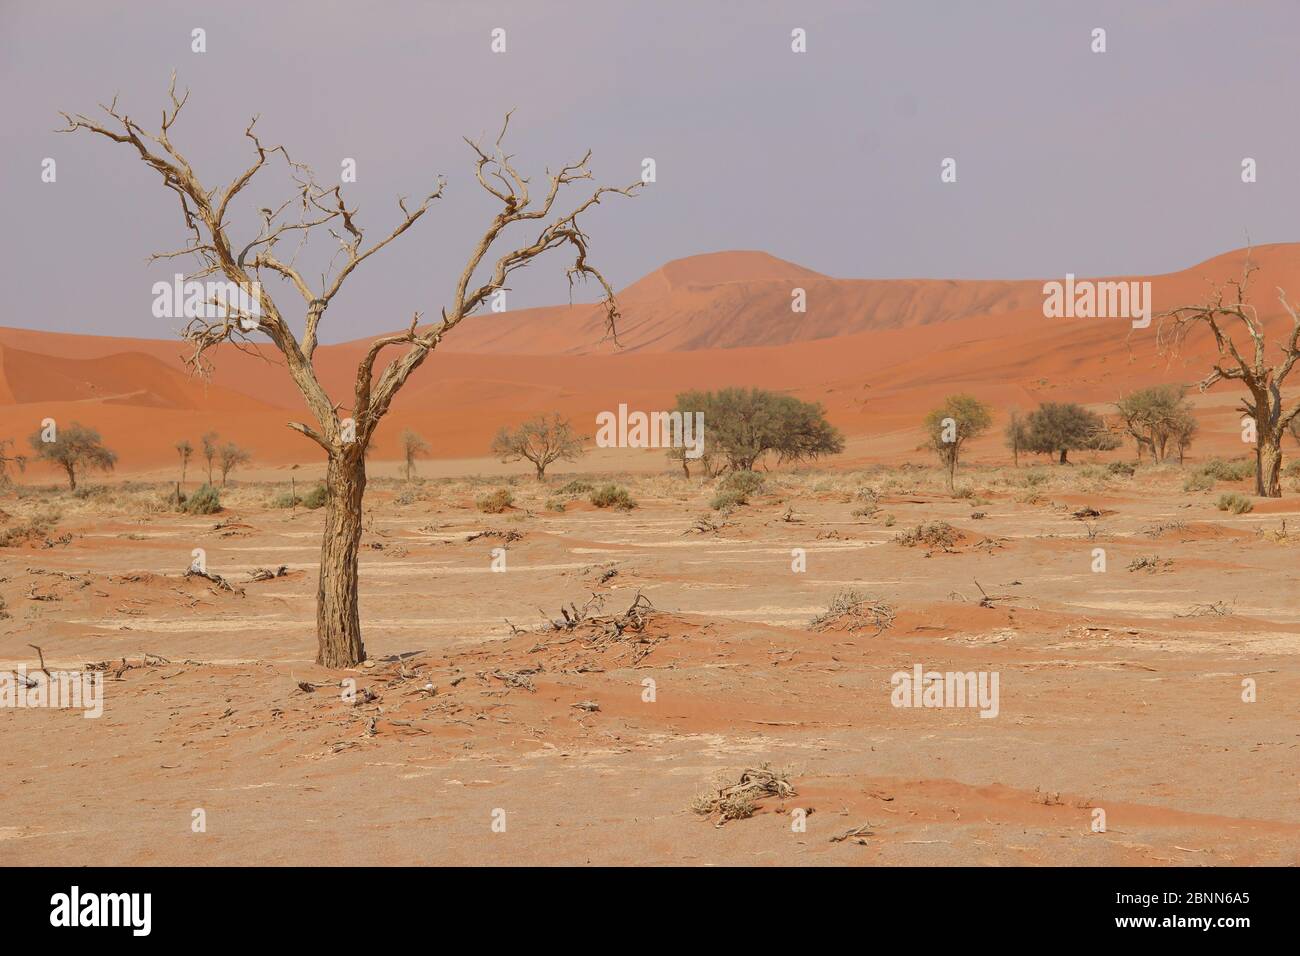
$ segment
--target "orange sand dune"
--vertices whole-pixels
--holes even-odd
[[[591,435],[595,414],[624,402],[633,408],[664,408],[684,389],[749,385],[783,390],[824,404],[832,421],[851,438],[845,463],[916,452],[919,418],[946,394],[969,391],[1004,412],[1051,399],[1102,405],[1134,387],[1155,382],[1197,382],[1209,368],[1214,342],[1202,329],[1176,359],[1156,353],[1155,328],[1133,329],[1125,319],[1046,319],[1041,281],[840,280],[755,252],[729,252],[672,261],[622,292],[621,350],[601,341],[604,318],[596,305],[575,305],[476,317],[455,331],[409,382],[377,436],[376,457],[396,457],[395,436],[406,426],[422,432],[440,458],[483,456],[495,429],[543,411],[560,411]],[[0,329],[0,438],[29,434],[41,418],[76,419],[100,428],[127,473],[169,466],[176,440],[212,430],[249,447],[266,464],[309,462],[320,457],[314,444],[285,430],[285,422],[306,416],[301,399],[269,346],[256,356],[223,347],[210,384],[195,381],[184,369],[183,343]],[[1274,342],[1290,327],[1274,288],[1300,289],[1300,244],[1256,247],[1255,302]],[[1210,284],[1239,276],[1246,252],[1238,250],[1177,273],[1151,277],[1154,310],[1204,300]],[[1240,453],[1235,389],[1226,383],[1197,400],[1204,412],[1197,453]],[[348,408],[357,363],[366,341],[323,346],[316,353],[317,372],[334,399]],[[1003,456],[995,434],[973,447],[975,456]],[[808,313],[791,312],[791,288],[807,290]]]

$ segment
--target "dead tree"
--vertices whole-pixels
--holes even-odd
[[[1279,302],[1292,320],[1292,328],[1281,348],[1282,355],[1274,365],[1267,362],[1265,330],[1256,307],[1248,302],[1249,283],[1257,268],[1247,255],[1242,277],[1218,286],[1205,303],[1179,307],[1160,313],[1157,334],[1158,348],[1168,356],[1179,354],[1189,334],[1200,324],[1207,325],[1215,339],[1218,357],[1210,372],[1197,386],[1203,392],[1223,380],[1240,380],[1249,393],[1238,409],[1253,419],[1256,441],[1256,495],[1281,498],[1282,438],[1300,410],[1300,402],[1293,404],[1289,411],[1284,410],[1280,388],[1300,357],[1300,316],[1288,301],[1284,290],[1278,289]],[[1247,335],[1251,344],[1240,346],[1234,336]]]
[[[155,255],[155,259],[194,257],[198,265],[186,281],[215,275],[254,293],[255,310],[189,320],[182,334],[193,349],[187,361],[198,374],[209,373],[208,351],[224,343],[251,352],[254,335],[266,336],[277,350],[316,423],[291,422],[287,425],[316,442],[327,455],[326,500],[317,603],[318,663],[331,667],[354,666],[365,659],[358,608],[357,567],[366,479],[365,454],[377,426],[400,389],[446,335],[504,285],[510,273],[551,250],[569,246],[575,259],[566,272],[570,283],[593,278],[603,291],[608,334],[616,338],[617,309],[611,285],[588,260],[588,240],[577,218],[610,194],[632,195],[638,185],[596,188],[567,212],[554,212],[562,188],[590,177],[588,154],[551,175],[545,195],[536,204],[525,179],[502,148],[510,114],[491,148],[466,140],[474,152],[476,180],[502,207],[478,237],[440,321],[423,325],[418,311],[404,331],[374,339],[360,361],[351,397],[337,400],[326,392],[313,365],[319,326],[344,283],[361,264],[408,231],[442,195],[446,184],[440,176],[431,192],[412,208],[399,198],[400,221],[381,239],[369,242],[338,186],[320,186],[310,168],[292,160],[283,146],[265,146],[255,131],[256,116],[243,132],[256,158],[224,188],[208,188],[170,137],[189,94],[177,97],[174,74],[157,134],[149,132],[113,103],[102,107],[107,118],[98,122],[85,116],[64,114],[66,132],[85,130],[133,149],[177,197],[189,236],[183,248]],[[228,215],[233,201],[276,156],[282,158],[295,183],[294,194],[277,208],[262,208],[256,234],[236,239]],[[338,255],[315,288],[296,264],[296,256],[279,257],[275,246],[284,239],[295,239],[300,247],[318,229],[326,229],[338,244]],[[301,336],[296,336],[285,314],[260,282],[265,272],[286,283],[302,298]],[[496,255],[493,251],[508,227],[518,224],[538,228],[532,240]],[[375,376],[375,364],[388,348],[404,349]]]

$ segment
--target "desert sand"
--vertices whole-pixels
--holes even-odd
[[[1000,410],[1059,399],[1101,407],[1135,385],[1200,379],[1210,351],[1202,339],[1172,364],[1143,333],[1115,320],[1045,321],[1040,283],[835,280],[759,253],[727,253],[671,263],[627,289],[621,351],[600,343],[596,313],[582,306],[476,319],[425,364],[381,429],[367,500],[360,579],[367,665],[333,672],[312,664],[321,512],[272,507],[273,496],[320,477],[315,447],[282,424],[303,415],[280,370],[240,353],[222,354],[210,385],[186,376],[179,343],[0,330],[0,436],[25,437],[46,416],[97,426],[122,460],[113,476],[90,476],[80,498],[35,466],[0,503],[6,528],[55,508],[57,524],[0,548],[0,671],[44,660],[49,669],[95,667],[106,683],[102,718],[61,710],[0,709],[0,864],[355,864],[1239,865],[1300,863],[1300,742],[1295,721],[1300,645],[1300,495],[1288,477],[1285,496],[1236,515],[1215,508],[1218,493],[1250,490],[1244,480],[1186,492],[1183,478],[1212,455],[1241,456],[1236,391],[1224,385],[1195,398],[1202,429],[1186,467],[1142,465],[1133,476],[1106,469],[1133,449],[1014,467],[995,432],[975,443],[959,477],[969,497],[951,497],[921,443],[920,418],[947,394],[966,390]],[[845,453],[809,468],[772,470],[746,507],[711,512],[712,480],[682,477],[659,452],[600,450],[553,470],[546,482],[483,456],[493,431],[542,410],[583,420],[618,403],[667,408],[677,390],[734,384],[779,389],[822,404],[849,439]],[[178,472],[173,443],[211,428],[254,449],[254,463],[234,474],[219,515],[180,516],[162,503]],[[997,671],[1000,713],[891,706],[891,676],[919,664],[931,671]],[[791,789],[759,797],[747,819],[695,812],[698,799],[767,766]],[[1203,298],[1206,283],[1240,271],[1240,252],[1153,281],[1158,305]],[[1258,289],[1300,288],[1294,247],[1257,247]],[[399,480],[394,437],[410,425],[434,445],[413,482]],[[631,512],[596,509],[570,481],[623,483],[638,504]],[[848,590],[888,608],[887,620],[815,619]],[[339,343],[317,353],[332,388],[347,381],[361,343]],[[899,535],[939,520],[956,530],[949,544],[908,546]],[[506,512],[482,514],[475,498],[501,486],[515,495]],[[226,586],[185,572],[197,547]],[[808,288],[809,315],[790,316],[791,283]],[[1094,548],[1106,550],[1107,571],[1093,572]]]

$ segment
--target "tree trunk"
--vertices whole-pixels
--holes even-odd
[[[1256,494],[1263,497],[1278,498],[1282,496],[1280,478],[1282,458],[1280,432],[1275,433],[1271,430],[1266,433],[1261,427],[1257,432]]]
[[[536,479],[539,481],[543,481],[545,477],[545,469],[546,465],[543,463],[535,463],[536,473]]]
[[[327,468],[324,536],[322,544],[317,607],[318,664],[328,667],[352,667],[366,660],[361,634],[358,599],[358,556],[362,526],[362,504],[366,481],[364,457],[359,448],[351,446],[343,456],[331,456]]]
[[[70,484],[70,490],[75,492],[76,488],[76,484],[75,467],[71,464],[66,464],[64,465]]]
[[[1068,449],[1062,448],[1059,455],[1059,464],[1064,465],[1069,464],[1067,455],[1068,453]]]

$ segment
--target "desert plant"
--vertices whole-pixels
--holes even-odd
[[[691,391],[677,395],[675,410],[683,415],[703,413],[711,454],[721,455],[732,470],[752,471],[755,465],[769,453],[776,455],[779,462],[814,460],[825,455],[841,453],[844,446],[842,434],[825,420],[824,410],[820,404],[803,402],[792,397],[758,389],[727,388],[716,392]]]
[[[214,467],[219,454],[218,435],[214,430],[201,435],[201,446],[202,454],[206,462],[208,476],[207,485],[214,485]]]
[[[1103,450],[1117,448],[1120,440],[1109,431],[1101,417],[1074,403],[1052,403],[1048,402],[1029,414],[1026,420],[1027,434],[1026,450],[1039,454],[1058,454],[1060,464],[1069,464],[1068,452],[1072,450]]]
[[[718,511],[729,510],[748,504],[749,498],[744,492],[737,490],[718,490],[710,501],[709,508]]]
[[[951,551],[960,539],[960,534],[955,528],[946,522],[936,521],[918,525],[909,531],[897,535],[894,540],[903,546],[912,547],[919,545]]]
[[[717,486],[720,491],[738,493],[746,497],[762,493],[765,487],[766,483],[762,476],[752,471],[737,471],[729,473],[721,479]]]
[[[1187,476],[1183,484],[1183,491],[1190,492],[1208,491],[1213,489],[1215,485],[1215,480],[1212,476],[1200,472],[1196,472]]]
[[[503,146],[510,116],[490,148],[470,141],[477,181],[499,206],[480,236],[471,243],[472,252],[438,321],[420,328],[420,313],[401,331],[374,339],[361,354],[350,395],[330,396],[314,363],[320,324],[347,279],[367,260],[408,231],[444,193],[442,179],[413,207],[400,199],[398,223],[381,239],[366,241],[354,207],[348,207],[339,184],[320,183],[306,165],[292,161],[283,147],[263,145],[251,122],[243,132],[256,156],[224,189],[207,186],[169,135],[189,97],[176,95],[174,79],[157,133],[151,133],[111,102],[104,121],[64,113],[66,132],[87,132],[128,148],[179,198],[189,242],[168,256],[194,256],[203,275],[215,275],[236,291],[257,288],[257,314],[190,318],[181,334],[192,345],[191,366],[206,371],[213,348],[265,335],[316,421],[289,425],[318,444],[327,457],[327,496],[317,595],[317,663],[329,667],[353,667],[366,659],[359,618],[358,573],[367,448],[398,392],[444,338],[508,284],[511,274],[551,251],[566,247],[574,252],[569,281],[592,279],[602,290],[606,332],[615,334],[618,312],[611,285],[591,261],[590,244],[579,217],[607,196],[633,194],[641,180],[625,188],[599,187],[565,213],[555,207],[563,188],[590,178],[589,156],[557,168],[538,202]],[[267,165],[283,158],[295,182],[285,202],[258,196],[261,216],[237,214],[231,205]],[[327,233],[334,257],[316,286],[294,256],[277,256],[275,244],[290,236],[297,247]],[[302,332],[299,338],[270,292],[263,270],[283,279],[302,300]],[[517,235],[516,223],[535,227],[518,248],[501,250],[502,237]],[[376,374],[376,360],[391,346],[405,349]],[[259,224],[252,238],[232,234],[235,225]]]
[[[936,452],[945,467],[948,492],[954,493],[956,471],[960,454],[966,442],[984,433],[991,426],[992,418],[988,406],[969,395],[960,394],[947,397],[943,405],[927,414],[924,424],[929,448]]]
[[[1197,430],[1198,426],[1190,405],[1185,398],[1187,388],[1181,385],[1163,384],[1140,389],[1121,398],[1115,405],[1124,428],[1134,440],[1139,460],[1144,450],[1157,462],[1165,461],[1176,450],[1181,461]]]
[[[1221,511],[1229,511],[1237,515],[1248,513],[1253,510],[1253,502],[1248,498],[1236,492],[1221,494],[1216,504],[1217,509]]]
[[[1028,441],[1028,430],[1024,420],[1019,411],[1013,409],[1010,413],[1009,420],[1003,431],[1005,444],[1013,452],[1013,465],[1018,468],[1019,464],[1019,456],[1021,452],[1026,450]]]
[[[498,489],[488,494],[477,498],[475,502],[476,508],[482,512],[492,514],[502,513],[513,506],[514,495],[508,489]]]
[[[291,492],[282,492],[270,500],[270,506],[282,509],[297,507],[303,503],[303,497],[299,494],[295,494]]]
[[[1215,458],[1203,463],[1198,472],[1215,480],[1228,481],[1239,481],[1254,476],[1256,469],[1255,462],[1248,459],[1235,459],[1227,460]]]
[[[193,454],[194,450],[193,446],[188,439],[183,439],[175,444],[175,448],[181,460],[182,468],[181,484],[184,486],[188,464]]]
[[[219,449],[219,464],[221,475],[221,482],[223,487],[227,485],[228,476],[237,466],[248,463],[251,459],[251,452],[238,446],[233,442],[228,442]]]
[[[186,499],[182,507],[185,513],[195,515],[206,515],[216,513],[222,510],[219,493],[217,489],[211,485],[205,483]]]
[[[1248,392],[1239,408],[1254,422],[1256,453],[1255,492],[1262,497],[1281,497],[1282,438],[1300,413],[1300,401],[1292,401],[1290,409],[1284,408],[1281,388],[1300,358],[1300,313],[1289,303],[1284,292],[1279,290],[1278,300],[1293,322],[1290,330],[1280,345],[1280,357],[1270,366],[1266,356],[1266,330],[1256,307],[1248,302],[1251,277],[1258,268],[1247,254],[1241,278],[1218,286],[1204,303],[1178,307],[1161,313],[1156,335],[1159,348],[1171,357],[1177,355],[1194,329],[1203,324],[1210,329],[1216,346],[1217,360],[1199,386],[1202,392],[1225,380],[1239,380]],[[1249,341],[1240,338],[1244,331]]]
[[[405,476],[408,483],[414,474],[416,457],[429,451],[430,447],[423,437],[411,429],[406,427],[400,435],[400,445],[405,466]]]
[[[573,479],[558,489],[557,493],[564,495],[583,495],[588,494],[593,491],[595,486],[589,482],[577,479]]]
[[[613,508],[624,511],[631,510],[637,506],[626,488],[612,484],[606,484],[594,490],[590,496],[591,503],[598,508]]]
[[[513,431],[502,426],[491,443],[491,451],[504,462],[527,460],[533,464],[539,481],[544,479],[546,467],[557,460],[576,460],[581,454],[585,437],[574,432],[569,422],[556,413],[551,415],[542,415],[525,422]]]
[[[77,472],[90,468],[106,471],[112,470],[117,460],[116,454],[104,446],[99,431],[74,421],[64,428],[39,429],[28,438],[37,460],[47,461],[63,469],[67,476],[71,490],[75,491],[77,487]]]
[[[12,478],[9,471],[9,465],[15,465],[21,471],[25,471],[27,460],[27,456],[11,454],[10,449],[15,445],[15,439],[0,439],[0,488],[8,488],[12,483]]]
[[[302,505],[308,509],[315,510],[325,506],[328,502],[329,496],[329,490],[325,484],[321,483],[316,485],[301,498]]]

